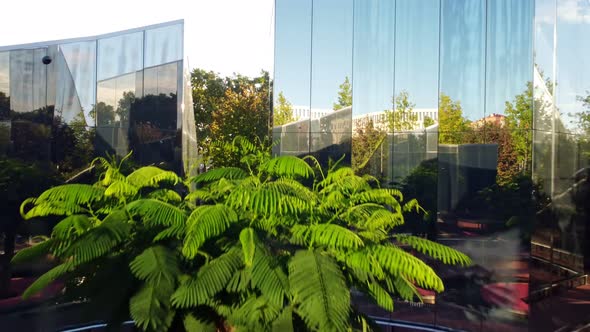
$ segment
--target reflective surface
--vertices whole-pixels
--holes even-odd
[[[310,153],[318,153],[325,160],[352,153],[352,165],[358,173],[375,175],[383,186],[398,188],[408,197],[416,198],[428,213],[426,217],[409,213],[402,231],[418,234],[462,250],[473,258],[474,266],[465,269],[433,265],[445,282],[446,291],[436,296],[436,304],[399,306],[393,314],[376,311],[375,305],[364,307],[368,312],[398,319],[469,330],[553,330],[576,321],[574,311],[582,318],[590,315],[590,291],[584,291],[582,278],[590,269],[589,213],[583,202],[590,201],[588,182],[590,158],[590,96],[590,68],[582,40],[590,31],[590,2],[575,0],[364,0],[346,1],[331,9],[331,1],[315,0],[295,5],[293,1],[277,0],[275,31],[275,137],[282,138],[275,154],[307,154],[301,144],[308,129],[311,133]],[[335,113],[330,108],[352,105],[351,146],[349,151],[324,150],[320,139]],[[280,122],[288,90],[310,99],[310,121]],[[564,292],[555,296],[554,281]],[[286,31],[304,31],[298,38]],[[291,59],[297,59],[302,66],[294,67]],[[291,125],[303,132],[284,130]],[[296,20],[287,14],[299,10]],[[324,13],[330,7],[332,15]]]
[[[95,183],[91,161],[98,156],[117,155],[121,157],[134,151],[126,166],[152,164],[184,174],[195,170],[197,159],[196,132],[189,75],[183,60],[183,21],[175,22],[96,37],[0,48],[0,289],[0,324],[3,330],[62,330],[70,326],[105,319],[105,312],[96,312],[89,318],[83,316],[84,305],[77,301],[63,301],[56,305],[60,287],[26,300],[20,297],[25,288],[51,268],[51,259],[36,264],[10,265],[10,259],[18,250],[33,245],[37,236],[48,236],[53,226],[51,217],[31,223],[23,221],[18,207],[26,198],[36,196],[51,187],[66,183]]]

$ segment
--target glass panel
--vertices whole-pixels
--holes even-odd
[[[10,114],[10,82],[9,78],[10,72],[10,57],[9,52],[0,52],[0,157],[7,153],[10,146],[11,127]]]
[[[302,155],[309,154],[310,114],[311,55],[312,0],[275,0],[275,58],[274,71],[273,140],[280,142],[273,147],[273,154]]]
[[[137,32],[135,33],[122,35],[98,40],[98,54],[97,75],[99,81],[125,74],[131,73],[142,69],[143,63],[143,44],[144,32]]]
[[[25,113],[33,111],[33,66],[33,50],[14,50],[10,52],[10,86],[11,108],[14,112],[21,113]]]
[[[173,25],[145,31],[145,42],[144,55],[145,67],[150,67],[176,61],[182,60],[183,56],[183,25],[181,24]]]
[[[56,109],[60,112],[63,123],[68,123],[83,114],[81,118],[85,121],[87,125],[93,126],[95,124],[94,119],[90,114],[96,99],[96,42],[95,41],[84,42],[59,45],[60,53],[64,61],[60,63],[60,78],[57,84],[63,84],[61,87],[62,91],[57,93],[57,98]]]
[[[328,158],[337,159],[346,155],[346,163],[350,164],[351,145],[352,81],[353,0],[314,0],[313,5],[312,55],[311,106],[311,145],[310,150],[319,156],[321,162],[327,162]]]
[[[385,117],[386,111],[392,109],[394,67],[394,56],[395,1],[381,0],[377,1],[354,1],[354,43],[353,86],[354,86],[352,102],[353,106],[352,141],[352,165],[355,170],[363,174],[368,173],[385,179],[388,166],[387,160],[389,155],[387,140],[388,125]]]
[[[452,101],[460,103],[460,108],[464,117],[468,120],[474,121],[484,117],[485,34],[486,26],[485,9],[486,1],[478,0],[466,0],[462,1],[450,0],[442,0],[441,5],[442,11],[440,57],[440,87],[441,99],[447,97]],[[440,132],[457,131],[453,128],[449,128],[454,121],[446,121],[443,114],[439,114]],[[440,135],[441,143],[455,143],[447,140],[447,135]]]

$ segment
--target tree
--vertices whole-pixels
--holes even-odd
[[[423,122],[423,126],[426,128],[431,126],[435,124],[436,124],[435,120],[428,116],[425,116]]]
[[[348,76],[346,76],[344,81],[339,87],[338,98],[338,102],[333,104],[333,110],[339,110],[346,107],[351,106],[352,106],[352,85],[349,80]]]
[[[505,115],[506,115],[505,122],[506,127],[511,131],[511,136],[513,148],[517,156],[518,168],[521,170],[529,171],[532,163],[532,136],[533,112],[533,85],[528,81],[526,90],[522,93],[516,96],[512,102],[506,102]],[[535,101],[536,106],[540,105],[541,101]]]
[[[439,103],[439,142],[442,144],[461,144],[468,143],[465,138],[472,131],[469,120],[463,117],[462,108],[459,101],[454,101],[448,96],[442,93],[441,92]]]
[[[273,126],[280,126],[289,123],[294,122],[295,118],[293,116],[293,111],[291,103],[286,99],[282,92],[279,92],[277,105],[273,108]]]
[[[371,166],[375,166],[371,161],[383,144],[386,137],[386,133],[374,127],[373,121],[369,120],[363,127],[357,128],[353,134],[352,143],[352,169],[359,174],[369,174],[373,175],[381,173],[378,170],[373,170]],[[381,159],[377,164],[377,165],[381,164]]]
[[[415,129],[417,122],[417,115],[413,111],[415,104],[409,100],[409,93],[406,91],[401,91],[397,96],[393,98],[393,103],[395,107],[393,111],[385,110],[386,117],[388,125],[390,132],[395,132],[406,131]]]
[[[214,72],[196,68],[191,72],[191,80],[192,94],[195,116],[195,120],[197,128],[197,137],[203,141],[211,136],[210,125],[212,121],[213,113],[218,110],[220,104],[225,96],[225,92],[227,88],[227,81],[220,77]]]
[[[389,311],[393,311],[393,295],[409,301],[419,297],[416,286],[442,292],[442,281],[433,270],[419,258],[404,250],[403,246],[448,264],[470,265],[470,259],[462,253],[419,237],[397,234],[393,230],[404,223],[404,211],[422,211],[416,200],[404,200],[399,190],[373,188],[371,177],[359,177],[349,168],[335,165],[326,171],[311,166],[306,160],[291,156],[272,158],[243,138],[232,142],[246,154],[241,167],[218,168],[183,181],[173,173],[151,166],[141,168],[128,175],[121,174],[118,166],[97,160],[106,170],[96,185],[71,184],[52,188],[35,198],[25,201],[22,206],[25,218],[41,217],[50,214],[64,217],[48,240],[15,256],[14,263],[52,253],[61,263],[42,276],[26,290],[24,296],[31,296],[56,279],[66,279],[65,295],[85,298],[101,312],[111,312],[124,320],[128,312],[139,329],[153,331],[181,330],[194,331],[306,331],[345,331],[350,327],[366,326],[370,319],[355,311],[351,304],[350,289],[355,288]],[[183,197],[169,188],[174,185],[196,185],[196,189]],[[308,157],[313,166],[318,161]]]

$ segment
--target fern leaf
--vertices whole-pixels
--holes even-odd
[[[287,275],[278,263],[277,258],[271,255],[261,242],[257,241],[252,270],[252,282],[254,287],[258,288],[261,292],[269,301],[271,303],[279,307],[283,306],[285,297],[289,292],[289,283]]]
[[[183,320],[183,324],[186,332],[216,332],[217,329],[214,323],[201,320],[196,318],[192,315],[188,313]]]
[[[381,229],[386,230],[390,230],[394,227],[399,226],[404,224],[404,219],[402,214],[398,212],[392,212],[383,208],[373,212],[370,217],[367,221],[363,226],[367,229],[372,231]]]
[[[87,231],[93,225],[87,215],[72,215],[63,219],[57,224],[53,227],[52,236],[56,238],[61,240],[70,239],[81,235]]]
[[[248,175],[245,171],[239,168],[235,167],[224,167],[210,170],[194,177],[189,181],[192,183],[208,183],[212,182],[217,181],[224,178],[233,180],[246,178]]]
[[[127,176],[126,179],[130,184],[138,188],[150,187],[154,187],[158,186],[162,182],[168,182],[175,185],[183,180],[175,173],[171,171],[166,171],[154,166],[145,166],[136,170]]]
[[[418,237],[406,235],[395,235],[395,238],[401,243],[405,244],[422,253],[441,261],[446,264],[458,264],[464,266],[468,266],[472,264],[471,259],[466,255],[452,248],[426,239]]]
[[[318,224],[316,225],[307,226],[301,225],[295,225],[292,229],[293,238],[298,239],[304,239],[304,243],[316,246],[325,246],[331,248],[345,248],[356,249],[364,246],[362,239],[354,232],[341,226],[334,224]],[[295,243],[299,244],[300,240],[295,242]]]
[[[271,159],[261,165],[260,166],[260,170],[274,176],[281,177],[287,177],[289,178],[298,176],[299,177],[308,178],[315,175],[312,167],[306,162],[302,159],[294,156],[280,156]]]
[[[20,264],[30,262],[35,260],[41,258],[50,253],[50,250],[54,242],[53,238],[39,243],[32,246],[18,251],[11,261],[12,264]]]
[[[127,217],[124,211],[120,210],[116,210],[107,216],[99,226],[92,229],[79,238],[64,254],[64,255],[73,257],[73,264],[78,265],[88,262],[111,252],[113,248],[124,240],[129,234],[130,230],[130,226],[127,222]]]
[[[381,287],[377,282],[373,281],[367,284],[370,295],[380,307],[390,312],[392,312],[394,308],[394,304],[393,300],[386,290]]]
[[[174,226],[166,228],[155,236],[153,241],[154,243],[160,241],[173,238],[176,239],[181,239],[185,236],[186,232],[186,228],[185,225],[180,225],[178,226]]]
[[[238,216],[234,210],[221,204],[211,205],[200,206],[192,212],[187,221],[187,232],[182,250],[182,253],[188,258],[194,258],[198,251],[199,247],[209,239],[222,233],[233,223],[237,222]]]
[[[151,198],[170,203],[178,203],[182,202],[182,198],[176,191],[168,189],[158,189],[148,194],[148,198]]]
[[[292,306],[286,306],[283,310],[279,315],[272,323],[271,332],[294,332],[293,323]]]
[[[130,197],[136,195],[138,192],[138,187],[131,184],[126,181],[122,181],[113,181],[108,187],[105,191],[104,195],[107,197],[114,197],[118,198],[125,197]]]
[[[148,283],[143,285],[141,289],[133,296],[129,299],[129,310],[132,318],[137,326],[144,330],[165,331],[169,328],[172,323],[175,311],[170,309],[169,299],[173,289],[167,285],[161,285]]]
[[[41,276],[26,289],[22,295],[23,299],[27,299],[41,291],[48,286],[53,282],[65,274],[73,269],[73,264],[68,261],[53,268]]]
[[[331,258],[318,252],[306,250],[298,250],[289,263],[289,280],[294,299],[298,306],[298,312],[308,327],[313,330],[328,331],[345,331],[348,327],[348,319],[350,307],[350,292],[345,282],[344,277],[337,263]]]
[[[171,204],[151,198],[139,199],[132,202],[127,205],[127,210],[133,215],[141,215],[143,223],[149,226],[179,226],[185,224],[187,216],[181,209]]]
[[[403,299],[407,301],[414,301],[416,298],[421,300],[421,296],[417,289],[415,285],[413,284],[407,279],[402,275],[392,278],[388,278],[387,282],[388,282],[390,290],[395,292]]]
[[[196,278],[192,278],[182,283],[172,296],[172,304],[178,308],[187,308],[204,304],[220,291],[224,289],[236,271],[243,265],[241,249],[233,248],[231,250],[206,264],[202,266],[197,274]]]
[[[444,289],[442,281],[431,268],[419,259],[399,248],[391,245],[381,245],[370,248],[376,260],[386,271],[394,276],[402,275],[411,281],[416,283],[422,288],[434,290],[441,293]]]
[[[74,214],[83,213],[87,212],[87,210],[75,203],[62,201],[43,201],[41,202],[37,201],[37,204],[30,209],[23,217],[26,220],[36,217],[55,216],[65,216]]]
[[[246,267],[250,267],[252,264],[255,252],[255,239],[256,235],[255,234],[254,229],[248,227],[243,229],[240,233],[239,238],[241,243],[244,256],[244,262]]]
[[[39,196],[36,201],[37,204],[47,201],[60,201],[80,205],[90,204],[99,200],[103,197],[104,191],[102,188],[84,184],[65,184],[48,189]]]
[[[149,283],[156,285],[166,283],[172,286],[175,284],[176,277],[180,274],[180,272],[176,255],[168,249],[158,245],[147,248],[130,263],[131,270],[138,279],[147,281]]]

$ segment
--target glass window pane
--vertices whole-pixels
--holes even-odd
[[[177,61],[182,60],[183,52],[183,24],[177,24],[175,25],[148,30],[145,31],[145,67],[150,67]]]
[[[124,74],[131,73],[142,69],[143,63],[143,44],[144,32],[137,32],[98,40],[98,60],[97,75],[99,81]]]

